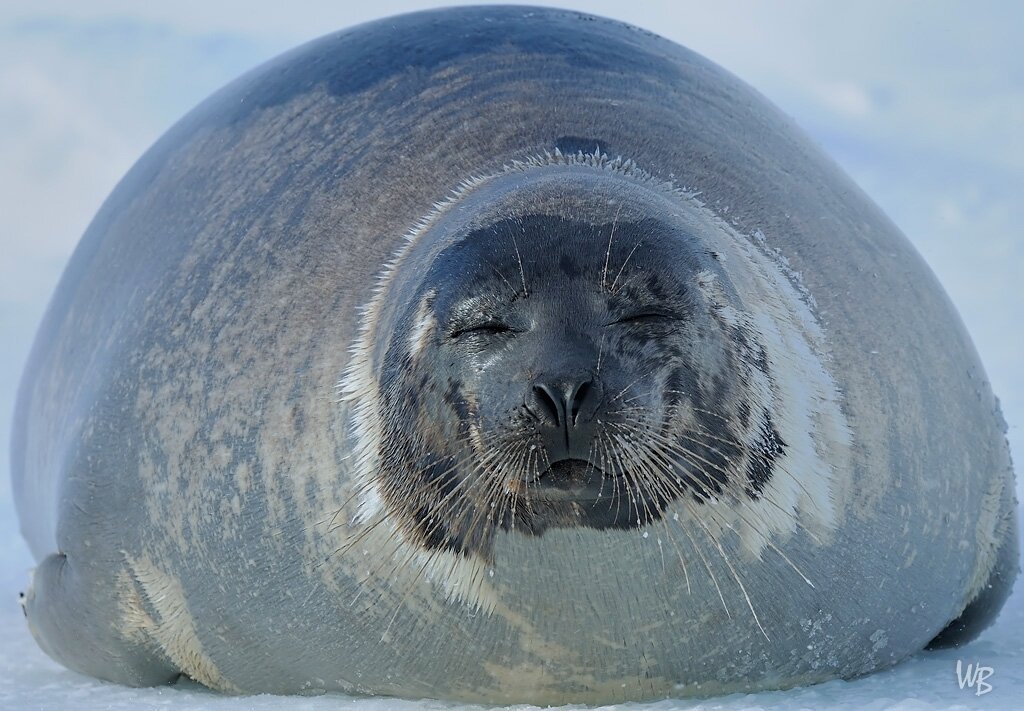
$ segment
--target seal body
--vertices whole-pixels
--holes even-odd
[[[1013,479],[1001,416],[969,338],[933,275],[885,216],[765,99],[704,59],[642,30],[575,12],[507,7],[445,10],[398,17],[321,38],[247,74],[206,101],[167,133],[124,178],[82,239],[49,307],[21,386],[13,444],[13,477],[23,532],[39,563],[24,606],[39,645],[69,668],[135,686],[170,682],[182,674],[227,693],[309,693],[326,690],[495,702],[595,702],[779,688],[863,674],[892,664],[930,644],[960,644],[994,619],[1018,571]]]

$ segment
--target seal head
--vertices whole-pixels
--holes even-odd
[[[343,386],[353,408],[365,519],[383,509],[413,547],[491,562],[496,534],[540,536],[553,527],[644,528],[676,508],[696,516],[705,502],[727,500],[740,507],[760,500],[789,446],[776,421],[776,408],[788,395],[774,376],[769,345],[753,326],[757,309],[725,266],[736,246],[724,223],[711,219],[692,197],[654,181],[627,162],[596,154],[567,157],[557,153],[511,167],[502,175],[471,181],[425,219],[387,270],[364,316],[363,335]],[[826,402],[835,395],[825,376],[820,384]],[[756,274],[740,271],[745,282],[757,281]]]

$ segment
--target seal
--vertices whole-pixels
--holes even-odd
[[[596,703],[789,687],[883,669],[926,647],[965,644],[992,622],[1009,593],[1018,568],[1015,490],[1002,418],[970,339],[930,270],[886,217],[775,108],[724,70],[655,35],[610,20],[552,9],[492,7],[442,10],[397,17],[325,37],[253,70],[200,105],[154,145],[117,187],[84,235],[52,300],[21,383],[12,448],[15,494],[24,536],[39,563],[23,602],[31,631],[45,652],[71,669],[128,685],[168,684],[183,675],[227,693],[365,693],[497,703]]]

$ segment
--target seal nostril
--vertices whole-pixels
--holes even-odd
[[[569,410],[571,414],[571,422],[575,425],[579,415],[580,410],[590,394],[592,390],[592,381],[586,381],[579,384],[573,393],[570,397]]]
[[[545,385],[534,385],[533,390],[535,395],[535,399],[539,406],[541,413],[550,423],[559,428],[562,424],[560,415],[561,409],[555,394]]]

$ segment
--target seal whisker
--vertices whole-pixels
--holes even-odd
[[[623,262],[610,287],[609,291],[614,294],[615,292],[615,286],[619,278],[622,274],[625,268],[635,252],[640,247],[644,240],[641,239],[637,241]]]
[[[606,338],[606,334],[602,332],[599,344],[597,361],[596,368],[596,377],[600,378],[602,359]]]
[[[627,468],[624,464],[625,455],[635,462],[635,451],[624,448],[622,438],[609,432],[609,443],[618,456],[618,467],[628,494],[629,502],[633,507],[637,522],[638,528],[652,516],[645,498],[641,496],[643,489],[643,479],[641,474],[636,473],[632,466]],[[641,502],[645,508],[642,515],[640,510]]]
[[[518,289],[515,288],[507,277],[495,266],[491,263],[487,262],[488,266],[491,268],[492,272],[496,274],[509,288],[514,294],[518,294]],[[525,293],[525,276],[524,278],[524,291]]]
[[[764,544],[781,556],[785,561],[804,582],[813,588],[814,584],[789,557],[784,554],[771,540],[767,539]],[[719,524],[738,534],[734,527],[728,522],[713,514]],[[700,458],[695,454],[683,447],[675,451],[685,458],[691,456]],[[737,512],[737,516],[749,526],[755,529],[757,524],[747,519],[744,513]],[[753,514],[747,502],[740,498],[738,502],[742,509]],[[775,506],[785,513],[774,501],[768,500],[771,505]],[[665,439],[664,444],[671,447],[674,443]],[[700,460],[712,467],[712,464],[706,460]],[[671,467],[671,463],[666,460],[665,464]],[[656,437],[658,433],[652,433],[652,437]],[[734,469],[728,472],[733,473]]]
[[[345,554],[372,532],[377,526],[383,523],[386,519],[380,517],[375,521],[366,525],[355,537],[338,548],[331,553],[331,557]],[[318,566],[321,564],[318,561]]]
[[[510,230],[509,233],[513,242],[515,254],[518,262],[523,288],[523,296],[528,298],[529,294],[527,287],[525,276],[525,271],[517,240],[515,235],[514,230]]]
[[[608,471],[612,474],[611,478],[613,483],[613,496],[615,504],[615,519],[619,519],[622,497],[619,492],[621,476],[616,474],[615,469],[616,469],[617,457],[613,456],[613,452],[610,439],[606,433],[603,432],[599,435],[605,455],[605,459]],[[626,486],[625,481],[622,486]]]
[[[512,460],[512,456],[516,451],[516,447],[509,444],[498,459],[498,468],[488,489],[487,502],[493,502],[493,508],[497,509],[498,520],[496,524],[499,528],[503,525],[506,512],[510,515],[510,526],[514,526],[516,514],[516,503],[520,498],[517,492],[508,487],[507,482],[515,477],[524,482],[524,486],[528,486],[529,477],[521,473],[517,476],[515,472],[510,471],[510,466],[513,461],[519,461],[523,456],[524,451],[530,451],[525,447],[519,448],[519,453],[516,459]],[[488,509],[492,508],[492,504],[488,503]]]
[[[692,596],[692,592],[688,570],[682,551],[672,529],[671,523],[666,517],[659,522],[661,527],[665,530],[665,537],[673,548],[684,575],[684,581],[686,586],[687,594]]]
[[[652,431],[646,434],[652,441],[657,443],[669,453],[678,455],[685,461],[698,467],[705,465],[722,474],[727,479],[739,473],[733,468],[724,468],[700,456],[680,443],[665,436],[658,432]],[[664,458],[662,462],[668,471],[676,469],[674,464],[669,458]],[[701,489],[702,487],[696,480],[692,480],[692,474],[683,469],[683,474]],[[624,429],[630,428],[632,425],[618,424],[617,427]],[[731,460],[726,460],[731,466]],[[657,450],[650,449],[652,453]]]
[[[639,528],[643,519],[640,512],[639,503],[640,491],[633,467],[627,465],[626,461],[627,453],[623,452],[613,434],[609,432],[607,436],[610,451],[615,454],[615,467],[622,482],[627,498],[627,507],[632,507]],[[629,451],[628,455],[632,458],[633,453]]]
[[[503,456],[509,454],[516,442],[509,442],[493,450],[493,456],[477,460],[454,487],[437,503],[438,507],[445,507],[452,499],[476,496],[478,485],[483,487],[478,491],[484,504],[488,504],[494,498],[494,494],[503,486],[503,473],[499,470],[486,477],[491,463],[495,461],[501,462]],[[484,517],[490,518],[493,514],[489,505],[474,508],[472,517],[465,525],[466,535],[472,536]]]
[[[679,433],[680,437],[705,447],[719,455],[733,467],[729,472],[742,477],[742,473],[733,463],[730,458],[712,445],[686,433]],[[793,480],[806,496],[810,497],[810,494],[799,479],[793,476],[786,467],[776,460],[773,464],[773,471],[781,471]],[[782,507],[768,495],[760,498],[768,502],[783,514],[791,515],[792,512]],[[821,543],[814,532],[803,526],[800,522],[796,521],[797,525],[804,529],[806,533],[819,543]],[[723,443],[741,446],[739,442],[734,444],[703,431],[701,433]],[[693,456],[698,456],[692,452]]]
[[[651,484],[663,498],[666,502],[684,494],[685,490],[678,479],[679,474],[686,478],[691,480],[694,485],[700,486],[685,469],[680,472],[676,466],[662,454],[660,450],[641,439],[641,444],[635,450],[635,455],[647,463],[646,471],[652,477]],[[676,476],[671,476],[668,472],[672,472]]]
[[[337,523],[337,517],[343,512],[357,499],[362,497],[369,491],[377,488],[376,482],[369,480],[365,480],[357,483],[331,517],[331,521],[327,527],[327,531],[331,532],[359,518],[357,513],[349,522]]]
[[[755,622],[758,628],[767,641],[772,642],[760,621],[747,590],[720,541],[713,534],[703,521],[699,518],[695,518],[696,522],[705,532],[709,540],[713,543],[738,586],[743,596]]]
[[[711,462],[688,450],[679,443],[670,439],[659,433],[652,430],[649,431],[627,423],[610,423],[609,427],[620,430],[635,433],[659,442],[664,446],[673,448],[678,453],[686,453],[698,460],[702,464],[704,464],[728,478],[730,474],[736,473]]]
[[[438,551],[431,551],[424,555],[416,549],[408,549],[404,558],[397,566],[398,570],[406,569],[414,564],[414,560],[418,557],[423,560],[417,568],[415,575],[405,585],[401,597],[395,606],[395,610],[389,617],[389,621],[378,641],[378,645],[385,641],[392,625],[411,594],[416,588],[420,580],[424,578],[427,571],[434,567],[438,557]],[[393,562],[395,551],[392,551],[390,558]],[[383,563],[376,569],[375,574],[383,567]],[[364,581],[369,579],[372,575],[368,574]],[[394,534],[389,537],[388,543]]]
[[[596,497],[599,501],[601,499],[607,479],[607,474],[601,456],[599,448],[599,438],[593,438],[588,448],[588,461],[592,463],[598,461],[597,467],[600,472],[600,478],[598,490]]]
[[[430,505],[435,512],[433,523],[425,521],[422,526],[421,534],[429,538],[440,532],[440,527],[445,519],[444,512],[451,501],[459,497],[469,496],[481,481],[487,482],[480,474],[480,468],[472,465],[460,480],[445,493],[439,496],[440,480],[447,475],[465,466],[467,460],[463,458],[457,460],[452,466],[437,474],[431,482],[407,488],[402,492],[393,492],[393,496]],[[476,531],[475,525],[471,521],[464,531],[465,535],[472,537]],[[446,543],[452,542],[452,530],[450,529],[443,534],[442,541]],[[455,521],[465,525],[464,512]],[[411,475],[406,481],[411,483],[419,478],[415,475]],[[419,469],[418,473],[429,471],[432,465]]]
[[[812,494],[806,487],[801,479],[792,473],[782,460],[774,460],[772,464],[772,469],[783,473],[797,486],[806,497],[813,498]],[[744,443],[737,440],[727,440],[715,435],[698,423],[698,428],[695,433],[724,444],[744,448]],[[713,450],[720,454],[728,461],[730,461],[728,457],[709,444],[698,439],[691,434],[681,433],[681,436],[686,437],[695,443]],[[821,544],[820,538],[798,520],[793,521],[804,530],[816,543]],[[769,501],[781,512],[788,514],[792,513],[781,507],[769,497],[763,497],[764,500]],[[738,470],[736,475],[741,476]]]
[[[493,517],[496,508],[498,517],[495,525],[499,527],[503,525],[505,515],[512,493],[505,484],[512,476],[506,471],[510,461],[510,456],[516,449],[516,441],[511,438],[500,444],[489,445],[489,452],[485,452],[479,461],[483,467],[489,468],[495,463],[498,468],[492,469],[491,480],[486,487],[484,501],[486,505],[488,517]]]
[[[676,521],[678,527],[690,541],[693,549],[701,560],[711,579],[723,608],[728,618],[732,620],[732,615],[720,586],[707,558],[693,536],[687,528],[683,526],[681,522]],[[690,520],[696,519],[697,515],[692,508],[692,504],[689,500],[685,498],[681,500],[690,514]]]
[[[672,491],[667,485],[667,470],[660,466],[652,456],[652,449],[649,443],[640,438],[635,438],[630,440],[632,458],[638,468],[638,477],[645,492],[645,510],[646,518],[644,523],[649,524],[659,518],[662,508],[676,496],[682,494],[681,490]],[[622,433],[615,436],[621,440]],[[650,501],[654,503],[654,509],[652,510]]]
[[[723,472],[727,472],[737,476],[742,475],[740,471],[727,456],[716,450],[706,443],[702,443],[691,437],[680,435],[702,446],[715,451],[723,457],[732,468],[727,470],[722,469]],[[778,511],[788,516],[793,516],[793,511],[784,508],[769,496],[765,496],[760,499],[772,506]],[[686,447],[680,446],[679,453],[681,456],[692,457],[704,462],[696,453]],[[814,533],[806,528],[799,520],[795,520],[795,524],[806,532],[813,540],[818,541]],[[741,498],[737,500],[744,509],[750,510],[750,504]],[[742,519],[749,524],[752,528],[756,528],[749,519]],[[803,577],[799,570],[797,572]],[[766,540],[766,544],[771,542]]]
[[[602,292],[607,290],[607,284],[606,279],[608,271],[612,246],[619,215],[623,204],[620,203],[617,208],[613,219],[608,241],[603,269],[600,286]]]
[[[701,456],[678,441],[674,440],[659,432],[653,431],[646,432],[635,430],[636,426],[623,423],[615,423],[610,426],[625,430],[635,431],[657,442],[671,451],[683,457],[695,465],[700,464],[706,466],[728,478],[740,476],[740,471],[733,464],[730,459],[716,450],[730,467],[726,468]],[[674,433],[679,437],[692,440],[684,433]],[[666,459],[666,465],[671,468],[671,462]]]
[[[619,398],[634,385],[648,377],[649,376],[648,372],[638,377],[628,384],[614,397],[609,402],[615,402]]]

